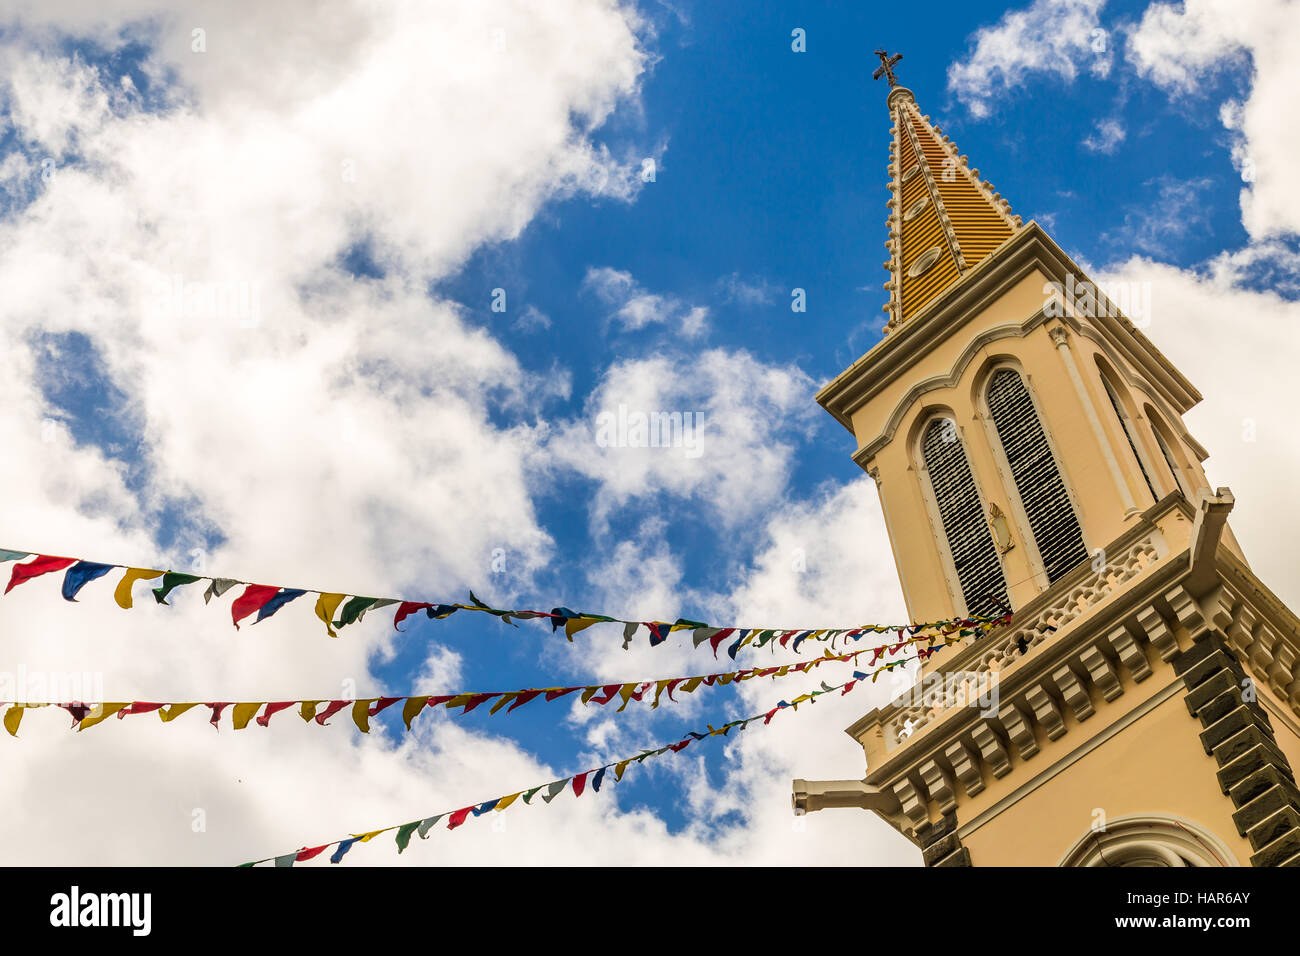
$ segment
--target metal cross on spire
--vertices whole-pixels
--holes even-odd
[[[884,49],[876,49],[875,54],[881,59],[881,65],[873,72],[873,79],[879,80],[884,75],[888,80],[888,84],[891,88],[898,85],[898,81],[893,72],[893,68],[903,57],[902,53],[897,53],[892,56],[888,55]]]

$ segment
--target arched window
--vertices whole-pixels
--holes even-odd
[[[1166,436],[1163,422],[1148,404],[1144,409],[1157,443],[1168,467],[1175,485],[1190,502],[1194,499],[1189,489],[1189,481],[1170,446],[1170,439]]]
[[[1160,496],[1156,491],[1138,449],[1134,423],[1125,411],[1108,376],[1103,372],[1100,377],[1108,397],[1127,439],[1136,462],[1154,502],[1159,500]]]
[[[935,419],[927,426],[922,439],[922,455],[968,614],[974,616],[995,616],[1009,607],[1005,577],[964,450],[954,422],[950,419]]]
[[[1058,864],[1063,867],[1225,867],[1238,865],[1236,858],[1224,843],[1212,833],[1193,822],[1163,815],[1123,817],[1109,821],[1104,831],[1090,831],[1079,838]]]
[[[1004,368],[992,374],[987,393],[988,407],[1049,582],[1055,582],[1088,557],[1080,526],[1028,389],[1016,369]]]

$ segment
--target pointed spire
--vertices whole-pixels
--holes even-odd
[[[1022,226],[1020,217],[1012,214],[1009,203],[986,181],[981,181],[978,169],[972,169],[947,136],[919,111],[912,90],[899,85],[887,66],[897,61],[883,58],[876,76],[888,74],[891,84],[886,102],[892,117],[889,174],[888,260],[884,264],[891,276],[885,284],[891,300],[883,307],[890,315],[885,327],[886,334],[919,313],[924,306],[956,283]]]

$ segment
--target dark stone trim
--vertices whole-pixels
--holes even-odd
[[[1187,689],[1185,702],[1191,715],[1199,720],[1204,730],[1199,736],[1202,748],[1216,759],[1218,784],[1237,809],[1232,816],[1234,825],[1255,851],[1250,859],[1251,866],[1300,866],[1300,795],[1290,763],[1276,744],[1271,721],[1261,704],[1243,697],[1242,688],[1247,680],[1244,669],[1221,632],[1212,629],[1197,637],[1191,647],[1171,660]]]
[[[957,831],[957,820],[955,811],[949,811],[938,821],[925,824],[917,828],[916,836],[922,848],[924,866],[971,866],[969,850],[962,846]]]

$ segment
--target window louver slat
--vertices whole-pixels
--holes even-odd
[[[1029,393],[1019,374],[1010,368],[995,373],[989,386],[988,399],[989,409],[1049,580],[1053,583],[1088,557],[1080,527]]]
[[[1156,492],[1141,457],[1138,453],[1132,432],[1132,423],[1123,412],[1120,404],[1110,384],[1103,375],[1102,381],[1104,388],[1121,426],[1145,483],[1154,501],[1158,501],[1160,497]]]
[[[924,436],[922,452],[968,613],[977,616],[998,614],[1007,604],[1006,583],[993,541],[961,442],[956,438],[952,423],[936,419],[928,428]]]

